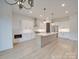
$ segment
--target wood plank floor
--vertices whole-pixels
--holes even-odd
[[[61,39],[56,40],[54,43],[51,43],[48,45],[42,48],[39,48],[37,45],[35,40],[27,41],[29,42],[24,42],[19,44],[19,43],[15,45],[13,49],[10,49],[6,51],[0,52],[0,59],[77,59],[77,43],[78,42],[69,40],[63,39],[65,40]]]

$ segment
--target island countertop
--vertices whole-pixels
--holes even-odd
[[[57,34],[59,32],[52,32],[48,33],[39,33],[36,35],[43,36],[49,36],[47,35]]]

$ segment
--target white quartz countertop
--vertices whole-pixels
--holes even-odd
[[[49,33],[39,33],[36,35],[45,36],[52,35],[53,34],[57,34],[57,32],[53,32]]]

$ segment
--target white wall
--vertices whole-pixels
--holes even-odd
[[[13,47],[12,38],[12,19],[11,16],[12,18],[11,7],[4,2],[4,0],[0,0],[0,51],[2,51]]]
[[[77,14],[76,14],[72,16],[71,15],[68,19],[67,17],[67,22],[66,20],[64,21],[58,22],[54,22],[59,26],[59,30],[60,31],[61,31],[61,32],[59,32],[59,36],[60,37],[66,38],[74,40],[77,40],[78,38],[77,34],[78,36],[78,23]],[[61,29],[65,29],[63,30],[62,31],[61,30]],[[63,20],[64,20],[64,19],[63,18]]]
[[[22,20],[22,28],[23,32],[25,30],[33,30],[34,26],[33,28],[34,24],[34,20],[29,18],[26,18]]]
[[[35,37],[34,34],[33,29],[34,29],[33,25],[34,27],[34,19],[30,17],[16,13],[13,13],[13,34],[22,34],[22,38],[20,39],[16,39],[16,41],[14,40],[16,42],[20,42],[30,40],[34,38]]]
[[[38,27],[37,30],[39,32],[46,32],[46,25],[43,20],[44,19],[37,19],[37,23]]]
[[[14,11],[12,14],[12,18],[13,18],[12,22],[13,28],[12,26],[13,32],[13,34],[17,34],[21,33],[22,29],[21,21],[21,17],[19,15],[15,14],[14,15]]]
[[[29,30],[27,29],[32,30],[33,30],[34,22],[33,18],[23,15],[15,13],[13,13],[13,32],[17,34],[17,33],[21,33],[25,30]]]
[[[72,15],[74,16],[71,16],[69,21],[70,27],[70,32],[74,32],[77,33],[78,31],[78,16],[76,15]]]

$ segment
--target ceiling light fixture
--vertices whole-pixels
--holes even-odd
[[[32,11],[31,10],[27,10],[26,13],[28,15],[32,14]]]
[[[49,18],[50,17],[45,18],[48,20]]]
[[[19,8],[20,9],[24,8],[29,10],[30,9],[34,6],[34,1],[32,0],[13,0],[13,2],[9,0],[4,0],[7,4],[12,5],[16,5],[17,4]],[[26,3],[30,6],[28,7],[25,6],[25,5],[25,2],[28,2]]]
[[[45,15],[46,9],[47,8],[42,9],[44,10],[44,21],[46,21]]]
[[[68,12],[70,11],[65,11],[66,14],[70,13]]]
[[[47,23],[46,14],[45,16],[46,8],[42,9],[44,10],[44,17],[43,15],[44,21],[43,19],[44,22],[42,23]]]
[[[63,7],[66,5],[64,3],[60,5]]]
[[[42,17],[42,15],[39,16]]]
[[[32,13],[32,11],[28,11],[31,13]]]

